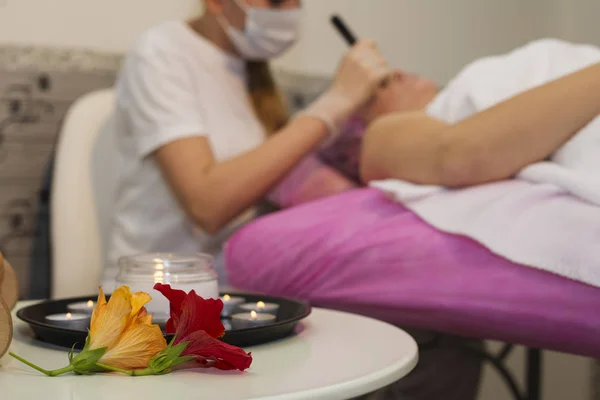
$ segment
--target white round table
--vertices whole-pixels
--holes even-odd
[[[407,333],[391,325],[372,319],[346,313],[313,308],[312,315],[300,324],[296,335],[280,341],[246,349],[252,352],[254,359],[251,369],[244,373],[204,369],[181,371],[162,376],[132,377],[115,374],[88,376],[67,375],[53,378],[44,376],[7,355],[0,360],[0,398],[10,400],[32,399],[55,400],[137,399],[141,400],[190,399],[264,399],[274,400],[309,399],[348,399],[369,393],[392,383],[407,375],[417,364],[418,352],[416,343]],[[53,369],[66,366],[68,350],[43,343],[35,339],[29,326],[14,317],[14,338],[10,350],[44,368]],[[32,303],[20,303],[19,308]]]

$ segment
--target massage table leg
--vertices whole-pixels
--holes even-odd
[[[526,366],[527,370],[527,400],[541,400],[542,396],[541,394],[542,390],[541,386],[542,370],[542,351],[538,349],[528,348],[526,356],[527,358]]]

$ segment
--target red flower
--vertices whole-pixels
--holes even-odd
[[[213,367],[223,370],[231,370],[236,369],[242,371],[250,367],[252,360],[251,353],[247,353],[242,349],[227,344],[217,339],[224,335],[225,329],[220,319],[223,306],[221,299],[204,299],[196,294],[193,290],[188,294],[180,290],[173,289],[168,285],[157,283],[154,288],[163,294],[170,302],[170,318],[166,326],[167,333],[176,335],[174,346],[181,343],[190,342],[180,356],[194,356],[198,365],[204,367]]]
[[[166,332],[170,334],[187,335],[195,331],[200,330],[206,331],[209,335],[215,338],[223,337],[225,330],[220,318],[223,307],[223,302],[219,299],[204,299],[192,291],[188,294],[181,290],[172,289],[169,285],[157,283],[153,288],[163,294],[170,302],[170,318],[167,322],[166,327]]]

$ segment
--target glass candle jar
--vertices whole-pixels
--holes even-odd
[[[147,312],[153,315],[153,320],[157,322],[165,322],[169,317],[169,302],[161,293],[152,289],[156,283],[170,284],[172,288],[187,292],[194,290],[200,297],[219,299],[219,292],[217,274],[213,266],[213,257],[205,254],[189,254],[148,253],[134,256],[124,257],[119,260],[119,274],[117,278],[117,287],[124,285],[128,286],[132,292],[144,291],[150,294],[152,299],[146,306]]]

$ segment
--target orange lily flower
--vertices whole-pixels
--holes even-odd
[[[151,296],[144,292],[132,293],[127,286],[122,286],[113,293],[107,302],[101,287],[98,298],[97,305],[93,312],[87,344],[83,351],[106,348],[104,355],[98,360],[98,364],[125,370],[131,370],[147,368],[149,360],[155,355],[166,348],[166,341],[158,325],[152,325],[152,316],[147,313],[144,305],[151,300]]]
[[[49,376],[56,376],[71,372],[82,374],[90,374],[95,372],[114,371],[134,376],[136,372],[148,369],[150,360],[167,348],[166,341],[159,326],[152,324],[152,316],[148,314],[144,306],[152,298],[145,292],[132,293],[128,287],[122,286],[113,293],[108,302],[101,288],[98,298],[97,305],[92,314],[90,330],[84,348],[78,355],[74,355],[72,350],[69,354],[70,364],[66,367],[54,370],[46,370],[11,352],[10,355],[25,364]]]

